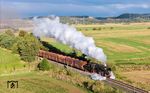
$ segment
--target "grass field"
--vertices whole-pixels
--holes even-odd
[[[4,76],[0,76],[0,93],[86,93],[88,92],[80,88],[66,82],[60,81],[62,80],[57,80],[53,78],[51,78],[47,75],[42,74],[44,73],[30,72],[32,73],[25,73],[17,75]],[[7,81],[10,80],[17,80],[18,82],[18,88],[12,89],[7,88]]]
[[[19,55],[18,55],[11,53],[11,51],[0,48],[0,74],[3,73],[4,74],[5,73],[9,73],[15,71],[17,69],[25,67],[24,66],[24,62],[21,61]]]
[[[33,66],[29,67],[28,68],[27,63],[21,61],[19,55],[15,54],[14,55],[11,51],[1,48],[0,49],[0,93],[35,93],[89,93],[87,90],[80,87],[78,87],[72,84],[65,82],[67,81],[58,80],[55,78],[51,77],[50,78],[48,74],[43,74],[45,73],[36,71],[38,72],[31,71],[34,69],[28,69],[32,67]],[[19,84],[18,88],[14,89],[7,88],[7,81],[11,81],[9,80],[14,80],[19,82]],[[31,65],[35,65],[36,63],[35,64],[31,64]]]
[[[144,78],[134,79],[137,76],[142,76],[145,71],[148,71],[149,73],[150,67],[150,31],[149,26],[150,28],[150,23],[133,23],[129,24],[112,24],[92,25],[76,25],[75,27],[85,35],[93,38],[95,41],[96,46],[103,48],[103,49],[107,56],[107,63],[112,64],[116,67],[115,70],[113,69],[116,74],[117,79],[120,79],[128,83],[135,82],[131,84],[133,84],[138,87],[149,90],[148,86],[147,85],[147,81],[142,83],[138,80],[143,80],[143,82],[145,78],[149,83],[150,78],[148,75],[144,75]],[[67,53],[72,51],[72,49],[65,45],[61,44],[58,42],[52,39],[48,38],[43,38],[43,40],[47,41],[55,47]],[[123,73],[130,72],[129,75]],[[93,30],[93,28],[96,28],[96,30]],[[138,75],[136,75],[138,73],[140,74]],[[136,74],[135,75],[135,70],[136,72]]]
[[[76,28],[78,29],[86,35],[86,36],[93,37],[97,46],[103,48],[105,53],[106,53],[108,58],[108,62],[112,62],[118,64],[122,63],[125,64],[150,64],[150,29],[147,28],[150,27],[150,23],[133,23],[131,24],[111,24],[93,25],[77,25]],[[55,47],[65,52],[71,52],[72,50],[72,49],[65,45],[61,44],[53,39],[43,38],[43,40],[47,41]],[[93,30],[93,28],[101,28],[101,30]]]
[[[144,65],[143,68],[150,65],[150,29],[147,28],[150,27],[150,23],[134,23],[132,24],[112,24],[92,25],[77,25],[76,27],[87,36],[92,37],[93,37],[97,46],[103,48],[108,58],[108,63],[113,63],[117,65],[123,65],[128,65],[128,68],[125,66],[124,68],[131,69],[133,64],[136,65]],[[69,84],[63,81],[57,80],[41,73],[34,72],[28,73],[28,71],[25,75],[25,73],[14,75],[6,74],[9,76],[1,75],[0,78],[0,93],[9,93],[7,92],[14,93],[65,93],[85,93],[87,92],[71,84]],[[3,74],[15,71],[17,69],[19,69],[24,68],[25,64],[20,59],[18,55],[12,53],[8,50],[7,50],[0,48],[0,74]],[[62,44],[51,38],[43,38],[41,39],[50,43],[50,44],[64,52],[69,53],[73,51],[69,46]],[[149,75],[145,75],[145,77],[144,78],[134,79],[135,78],[132,78],[136,76],[135,72],[132,72],[130,70],[126,70],[131,72],[129,73],[124,72],[118,73],[129,78],[127,79],[134,81],[138,83],[137,81],[145,79],[149,81]],[[7,80],[18,80],[19,82],[19,88],[17,89],[11,90],[13,89],[7,89],[6,84]],[[93,28],[102,28],[98,30],[93,30]],[[141,83],[146,85],[147,81],[145,82]],[[140,71],[140,73],[144,72]]]

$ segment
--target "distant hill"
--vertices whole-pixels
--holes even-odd
[[[118,16],[114,17],[100,17],[84,16],[58,16],[60,17],[60,21],[63,23],[76,24],[87,24],[102,23],[111,23],[116,22],[114,23],[119,22],[145,22],[149,21],[150,23],[150,13],[144,14],[129,13],[125,13]],[[50,18],[50,16],[39,16],[36,18]],[[26,18],[28,19],[32,19],[34,17],[28,17],[30,18]]]
[[[119,16],[114,18],[119,19],[130,19],[143,18],[150,18],[150,13],[146,14],[137,14],[129,13],[125,13],[120,15]]]

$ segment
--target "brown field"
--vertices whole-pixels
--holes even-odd
[[[91,32],[93,31],[86,32],[84,33],[83,31],[84,34],[88,36],[90,33],[90,37],[91,36],[95,38],[100,37],[98,38],[112,37],[127,37],[142,36],[149,36],[150,34],[150,30],[145,29],[145,30],[140,31],[142,30],[133,30],[135,31],[128,30],[124,30],[120,31],[116,30],[112,32],[113,31],[95,31]]]
[[[92,27],[90,26],[94,27],[105,26],[128,26],[128,24],[122,23],[105,23],[103,24],[98,24],[94,25],[96,24],[90,25],[85,25],[80,24],[78,25],[74,25],[77,27]],[[141,26],[150,25],[150,22],[143,22],[139,23],[130,23],[131,26]]]
[[[134,47],[123,44],[118,44],[110,42],[101,42],[103,43],[99,42],[98,41],[97,45],[107,46],[107,47],[111,48],[112,51],[117,52],[122,52],[126,53],[131,52],[140,52],[142,51]]]
[[[129,72],[123,72],[122,74],[128,78],[132,80],[138,82],[136,81],[144,83],[149,83],[150,85],[150,71],[133,71]]]
[[[137,83],[136,86],[140,86],[141,88],[142,84],[144,88],[145,86],[147,90],[150,90],[150,71],[132,71],[130,72],[124,72],[121,74],[125,76],[126,78],[127,76],[127,80],[128,79],[136,83]]]

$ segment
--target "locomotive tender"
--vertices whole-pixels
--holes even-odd
[[[57,54],[55,53],[42,50],[40,50],[38,54],[39,57],[46,58],[50,60],[52,60],[60,63],[63,64],[79,69],[83,71],[88,71],[86,72],[101,74],[101,76],[103,76],[109,78],[110,76],[111,68],[109,68],[101,64],[94,63],[81,60],[69,57],[70,56],[66,56],[59,54]]]

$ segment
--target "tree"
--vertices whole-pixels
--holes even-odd
[[[110,27],[110,29],[113,29],[113,27]]]
[[[72,57],[76,57],[77,55],[76,50],[74,48],[71,54]]]
[[[98,30],[95,28],[93,28],[93,30]]]
[[[50,70],[50,66],[49,62],[45,59],[43,59],[38,65],[39,70],[46,71],[46,70]]]
[[[23,30],[20,30],[19,35],[21,37],[23,37],[28,33]]]
[[[4,34],[0,35],[0,46],[4,48],[11,49],[11,48],[16,41],[16,38],[14,36],[6,34],[5,32]]]
[[[41,45],[37,38],[36,38],[32,35],[27,34],[23,37],[18,38],[20,39],[17,43],[17,48],[18,52],[21,57],[21,59],[25,61],[30,62],[34,61],[37,54],[41,46]]]
[[[15,36],[13,32],[10,30],[6,30],[5,33],[10,36]]]
[[[100,26],[98,30],[101,30],[101,28]]]

